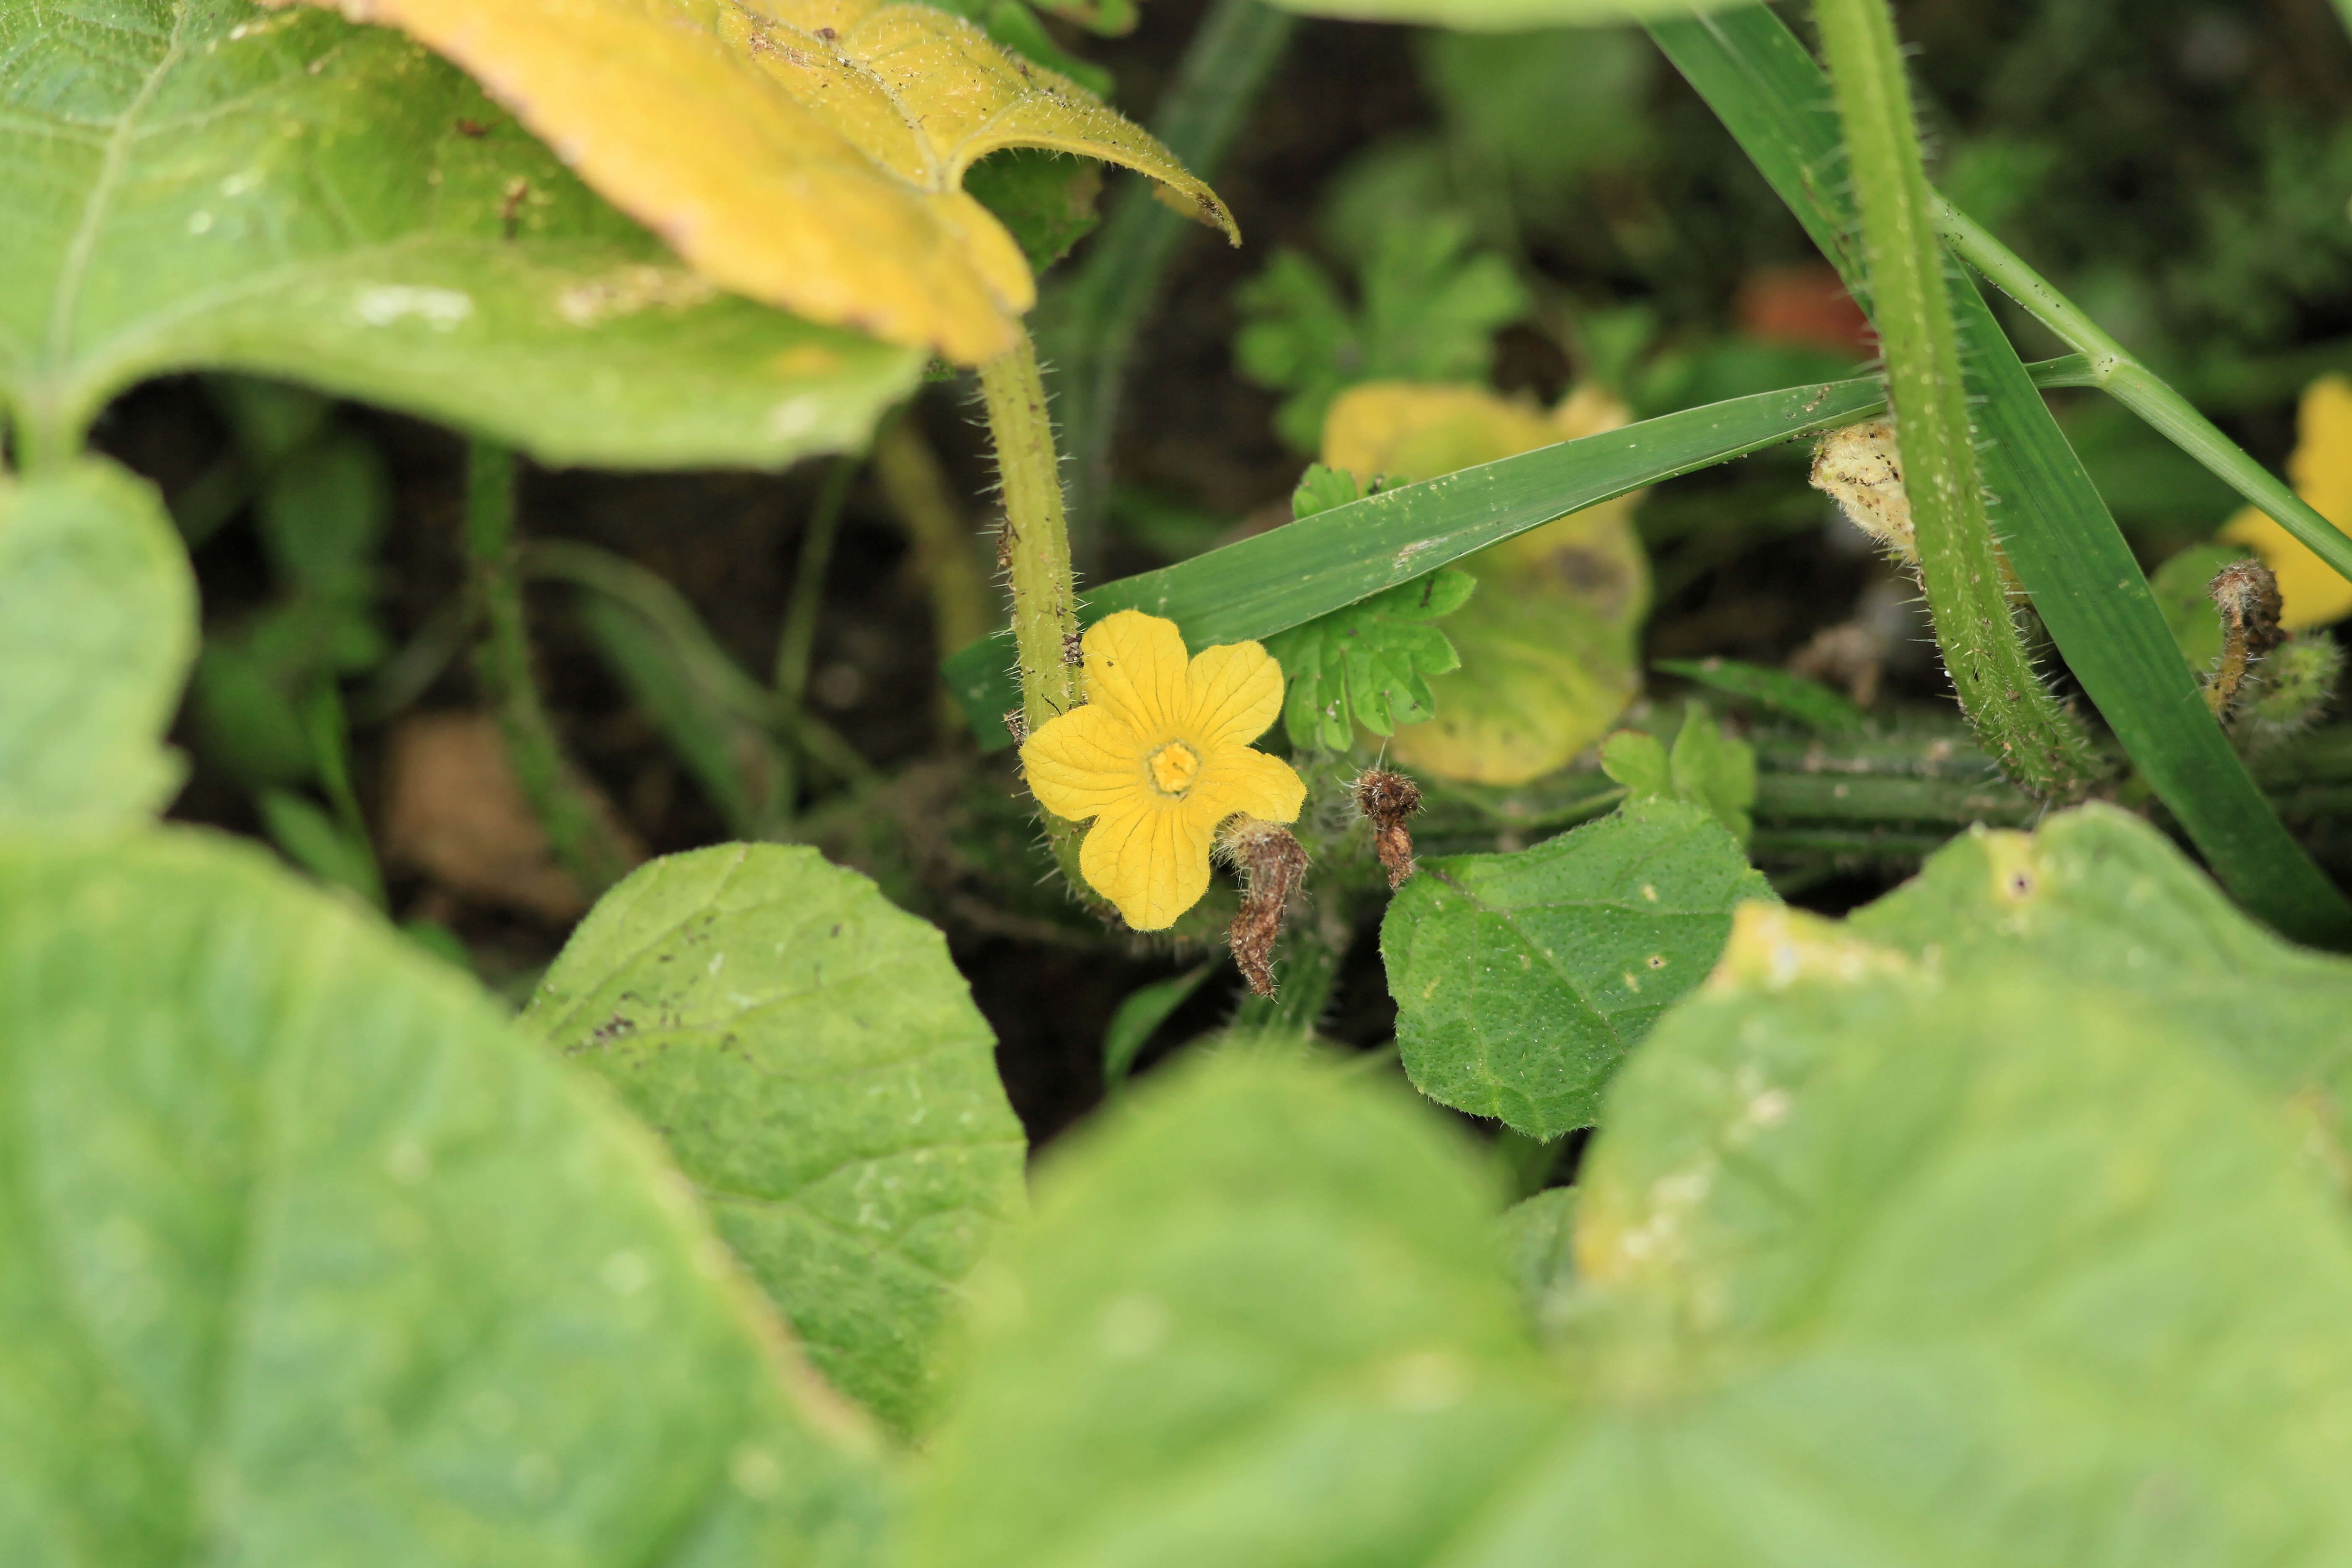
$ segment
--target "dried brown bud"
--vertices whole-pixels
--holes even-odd
[[[2280,623],[2284,602],[2273,572],[2259,560],[2246,559],[2227,565],[2212,579],[2207,592],[2219,612],[2223,630],[2223,657],[2206,691],[2208,703],[2217,716],[2226,721],[2231,716],[2252,666],[2271,653],[2285,638]]]
[[[1217,850],[1244,877],[1244,894],[1240,910],[1229,928],[1229,942],[1238,966],[1255,995],[1268,998],[1275,994],[1272,968],[1273,953],[1289,901],[1302,883],[1308,861],[1305,850],[1285,827],[1244,815],[1227,820],[1219,835]]]
[[[1358,810],[1372,824],[1376,852],[1388,874],[1392,892],[1413,874],[1415,867],[1413,845],[1407,821],[1422,808],[1421,789],[1411,779],[1398,772],[1376,768],[1364,769],[1354,781],[1353,793]]]

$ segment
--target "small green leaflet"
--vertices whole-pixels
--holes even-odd
[[[1381,736],[1392,735],[1397,725],[1422,722],[1435,713],[1427,676],[1454,670],[1460,660],[1448,639],[1430,622],[1461,607],[1477,586],[1475,579],[1462,570],[1444,569],[1267,639],[1266,646],[1281,665],[1288,684],[1285,706],[1285,728],[1295,747],[1339,750],[1350,745],[1355,724]]]
[[[1852,734],[1865,730],[1867,722],[1861,708],[1821,683],[1790,673],[1729,659],[1712,657],[1700,660],[1657,660],[1651,667],[1755,703],[1824,734]]]
[[[1702,704],[1691,701],[1670,752],[1655,737],[1640,730],[1622,730],[1610,737],[1601,747],[1601,768],[1611,779],[1626,787],[1631,800],[1677,800],[1698,805],[1712,813],[1745,849],[1753,835],[1753,810],[1759,787],[1755,749],[1743,740],[1725,734]]]

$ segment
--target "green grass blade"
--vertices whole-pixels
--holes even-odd
[[[2014,565],[2073,672],[2144,775],[2223,882],[2247,908],[2294,937],[2339,946],[2352,940],[2352,909],[2294,841],[2207,711],[2126,543],[2034,388],[2059,379],[2027,373],[1974,288],[1953,291],[1968,345],[1971,390],[1983,396],[1975,414],[1992,444],[1982,456],[1989,488],[2004,502],[1996,520]],[[1655,39],[1757,162],[1853,288],[1859,287],[1847,241],[1854,227],[1843,184],[1826,176],[1838,160],[1828,80],[1780,18],[1760,8],[1652,27]]]
[[[1885,406],[1885,389],[1874,380],[1853,380],[1761,394],[1677,413],[1383,493],[1323,512],[1171,568],[1118,580],[1087,592],[1081,614],[1087,622],[1130,607],[1176,620],[1192,647],[1259,639],[1337,610],[1572,511],[1766,447],[1868,417]],[[942,671],[984,747],[1010,743],[1001,716],[1018,703],[1010,633],[1002,632],[951,655]]]

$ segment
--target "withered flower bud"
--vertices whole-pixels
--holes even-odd
[[[1362,771],[1354,782],[1353,793],[1358,810],[1372,824],[1376,852],[1388,874],[1392,892],[1412,875],[1415,868],[1413,843],[1407,821],[1421,810],[1422,797],[1418,786],[1406,775],[1375,767]]]
[[[1303,847],[1286,827],[1239,814],[1224,822],[1218,838],[1218,852],[1241,873],[1244,890],[1240,910],[1229,927],[1229,942],[1237,965],[1255,995],[1265,998],[1276,994],[1271,965],[1287,904],[1303,882],[1308,860]]]

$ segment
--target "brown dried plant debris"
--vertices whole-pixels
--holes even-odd
[[[1229,943],[1237,964],[1253,992],[1260,998],[1273,998],[1276,989],[1272,971],[1273,956],[1288,904],[1303,883],[1308,862],[1305,849],[1285,827],[1252,817],[1235,815],[1220,829],[1217,852],[1242,874],[1244,890],[1240,910],[1229,927]]]
[[[2207,592],[2220,613],[2223,632],[2223,652],[2221,663],[2206,689],[2207,702],[2216,716],[2227,722],[2240,700],[2251,670],[2286,639],[2280,623],[2284,601],[2273,572],[2258,559],[2232,561],[2213,577]]]
[[[1351,789],[1358,810],[1372,825],[1376,852],[1389,877],[1391,892],[1412,875],[1415,869],[1413,843],[1408,820],[1422,809],[1422,794],[1414,781],[1402,773],[1373,767],[1360,773]]]

